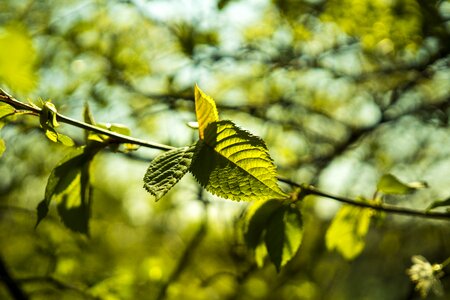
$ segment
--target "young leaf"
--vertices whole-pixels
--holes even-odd
[[[144,178],[144,188],[150,193],[155,196],[156,202],[167,193],[185,174],[189,168],[194,151],[194,146],[179,148],[164,153],[156,157],[149,166]]]
[[[385,194],[394,194],[403,195],[411,193],[417,189],[426,188],[427,184],[424,182],[418,182],[404,183],[396,177],[391,174],[384,174],[380,179],[377,185],[377,190]]]
[[[214,101],[211,97],[207,95],[195,84],[195,106],[196,114],[198,125],[200,139],[204,139],[205,131],[210,123],[215,122],[219,120],[218,112]]]
[[[436,201],[435,201],[428,206],[426,210],[428,211],[435,208],[439,207],[450,206],[450,197],[444,200]]]
[[[283,206],[276,211],[271,217],[266,229],[265,238],[265,243],[270,259],[275,266],[278,272],[279,272],[281,268],[295,256],[301,244],[303,233],[302,226],[303,228],[302,218],[299,210],[294,207],[288,206]]]
[[[61,163],[52,171],[48,180],[45,193],[45,198],[38,206],[38,218],[36,226],[46,216],[50,202],[54,200],[57,204],[58,212],[65,226],[74,231],[86,234],[88,234],[88,223],[90,215],[91,195],[91,189],[89,179],[89,169],[90,163],[94,156],[100,149],[92,147],[82,147],[76,149],[63,159]]]
[[[204,188],[210,192],[221,197],[236,200],[256,200],[279,199],[288,197],[279,187],[277,182],[275,165],[270,157],[266,146],[263,140],[238,127],[230,121],[220,121],[209,124],[204,133],[204,139],[197,142],[195,152],[190,169],[193,175]]]
[[[366,209],[345,205],[343,205],[333,220],[326,234],[326,248],[331,251],[335,249],[340,253],[348,260],[351,260],[358,256],[363,250],[365,246],[365,240],[370,224],[372,213],[371,209]]]
[[[5,117],[12,115],[16,112],[15,108],[5,103],[0,102],[0,120]]]

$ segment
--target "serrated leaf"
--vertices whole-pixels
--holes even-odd
[[[351,260],[358,256],[363,250],[365,246],[365,238],[368,232],[372,215],[372,210],[351,206],[345,205],[340,208],[327,231],[325,239],[326,239],[326,246],[329,251],[336,249],[346,260]]]
[[[426,188],[427,184],[424,182],[417,182],[405,183],[399,180],[398,178],[391,174],[384,174],[380,179],[377,185],[377,190],[385,194],[394,194],[403,195],[411,193],[418,189]]]
[[[303,233],[303,226],[301,214],[295,207],[288,206],[284,206],[277,209],[268,222],[264,240],[271,261],[275,266],[278,272],[279,272],[281,268],[295,256],[301,244]]]
[[[144,177],[144,188],[150,193],[155,196],[155,200],[157,201],[162,197],[185,175],[189,168],[194,152],[195,146],[193,146],[174,149],[157,156],[150,164]]]
[[[215,102],[212,97],[206,95],[196,84],[194,90],[195,96],[195,107],[200,139],[204,139],[206,129],[210,123],[214,122],[219,121],[218,111],[216,107]]]
[[[435,208],[439,207],[450,206],[450,197],[444,200],[435,201],[428,206],[426,210],[428,211]]]
[[[281,201],[272,199],[266,201],[256,201],[249,206],[246,212],[245,217],[244,239],[248,247],[255,249],[263,240],[263,232],[265,229],[268,221],[275,211],[283,205]]]
[[[68,155],[54,168],[49,177],[46,188],[45,194],[45,198],[38,206],[38,213],[37,226],[47,214],[49,205],[51,201],[55,201],[57,205],[57,209],[62,221],[66,227],[77,232],[88,234],[88,223],[90,215],[91,195],[91,189],[89,181],[89,169],[90,163],[94,156],[101,148],[83,147],[75,149]]]
[[[195,154],[193,158],[190,170],[194,176],[203,187],[210,192],[218,196],[234,200],[244,200],[249,201],[256,200],[279,199],[288,197],[279,187],[277,182],[275,165],[270,157],[266,146],[263,140],[238,127],[232,121],[220,121],[210,123],[205,131],[204,140],[199,140],[196,145]]]

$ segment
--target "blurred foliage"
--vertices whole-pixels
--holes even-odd
[[[98,122],[121,123],[132,130],[133,136],[178,147],[192,144],[199,135],[184,124],[195,120],[193,87],[196,82],[215,99],[223,119],[229,119],[264,139],[281,176],[300,182],[312,183],[329,192],[355,197],[370,198],[382,174],[391,173],[403,182],[426,181],[430,187],[410,195],[385,195],[385,202],[422,209],[450,196],[450,42],[450,2],[434,0],[382,0],[372,1],[338,0],[193,1],[127,0],[65,1],[1,0],[0,5],[0,86],[21,100],[52,99],[59,112],[80,120],[87,101]],[[157,204],[142,187],[142,178],[149,163],[159,152],[142,148],[132,154],[100,152],[91,163],[92,219],[89,238],[67,231],[59,220],[54,206],[35,231],[36,207],[44,197],[46,182],[53,168],[67,153],[67,147],[47,141],[35,118],[23,116],[9,120],[1,129],[0,137],[7,145],[0,162],[0,255],[12,276],[32,299],[411,299],[420,298],[406,274],[412,255],[421,255],[434,265],[450,257],[450,229],[447,222],[395,216],[371,220],[363,252],[350,263],[327,249],[324,236],[338,208],[332,200],[306,199],[302,206],[304,230],[300,250],[278,275],[272,264],[257,268],[252,252],[244,247],[241,214],[246,204],[225,201],[200,191],[193,178],[187,175]],[[83,131],[63,124],[57,129],[83,145]],[[450,276],[440,277],[445,297],[450,295]],[[5,286],[0,284],[0,299],[11,298]]]

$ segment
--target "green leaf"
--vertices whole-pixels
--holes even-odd
[[[271,199],[266,201],[256,201],[249,206],[246,212],[245,217],[244,239],[248,247],[255,249],[263,240],[263,232],[265,229],[268,221],[276,210],[283,206],[282,202],[278,200]]]
[[[277,182],[275,165],[270,157],[266,146],[263,140],[238,127],[232,121],[220,121],[209,124],[205,131],[204,140],[200,139],[197,143],[190,170],[194,176],[203,187],[210,192],[218,196],[234,200],[245,200],[249,201],[254,200],[281,199],[288,197],[279,187]]]
[[[144,178],[144,188],[150,193],[155,196],[155,200],[157,201],[162,197],[185,175],[189,168],[195,148],[193,145],[189,147],[178,148],[164,153],[156,157],[149,166]]]
[[[215,122],[219,121],[218,111],[216,107],[215,102],[212,97],[206,95],[196,84],[194,90],[195,96],[195,106],[196,114],[198,125],[200,139],[204,139],[205,132],[209,124]]]
[[[6,149],[6,146],[3,140],[1,138],[0,141],[0,157],[1,157]]]
[[[435,208],[439,207],[450,206],[450,197],[444,200],[435,201],[428,206],[426,210],[428,211]]]
[[[50,128],[54,128],[59,126],[59,124],[57,121],[57,111],[55,105],[49,101],[46,101],[42,107],[42,109],[40,113],[40,123],[41,127],[45,129]]]
[[[3,27],[0,27],[0,83],[4,82],[5,83],[14,90],[22,92],[28,92],[34,88],[36,83],[36,74],[34,69],[34,65],[36,60],[36,54],[32,43],[32,39],[23,26],[14,24]]]
[[[343,205],[333,220],[326,234],[326,248],[331,251],[335,249],[348,260],[351,260],[358,256],[363,250],[365,246],[365,238],[368,232],[372,215],[372,211],[369,209],[365,209],[347,205]]]
[[[380,179],[377,185],[377,190],[385,194],[394,194],[403,195],[411,193],[418,189],[426,188],[427,184],[424,182],[417,182],[405,183],[401,181],[396,177],[391,174],[384,174]]]
[[[264,262],[264,258],[268,255],[278,272],[282,266],[283,266],[293,258],[301,244],[303,234],[302,229],[303,225],[301,215],[298,209],[294,206],[284,203],[279,200],[272,199],[265,201],[258,201],[251,204],[245,213],[244,232],[244,239],[247,246],[255,251],[255,259],[258,266],[262,266]]]
[[[46,131],[45,129],[45,134],[47,138],[53,142],[58,143],[58,142],[66,146],[71,147],[75,145],[74,141],[69,137],[63,134],[56,132],[56,130],[50,127],[47,127]]]
[[[51,201],[55,201],[57,205],[57,209],[62,221],[66,227],[77,232],[88,234],[88,223],[90,215],[91,195],[91,189],[89,179],[89,166],[94,156],[101,148],[82,147],[75,149],[58,164],[51,173],[47,183],[45,194],[45,198],[38,206],[38,213],[37,226],[47,214],[49,205]]]
[[[0,120],[8,116],[12,115],[16,112],[15,108],[5,103],[0,102]]]
[[[278,209],[271,217],[266,229],[265,240],[266,247],[270,258],[279,273],[281,268],[295,256],[301,244],[303,233],[303,224],[301,215],[298,209],[290,206],[284,206]]]

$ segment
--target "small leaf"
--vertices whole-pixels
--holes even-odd
[[[198,125],[200,139],[204,139],[205,131],[210,123],[219,121],[218,111],[216,107],[215,102],[211,97],[207,95],[195,84],[195,107]]]
[[[51,127],[47,127],[47,130],[45,130],[45,134],[47,138],[53,142],[57,143],[58,142],[66,146],[71,147],[75,145],[74,141],[69,137],[63,134],[57,132]]]
[[[295,256],[301,244],[303,233],[302,226],[303,228],[302,218],[299,210],[294,207],[288,206],[283,206],[276,211],[271,217],[266,229],[265,240],[266,247],[270,258],[279,273],[281,268]]]
[[[56,201],[58,212],[65,226],[74,231],[86,234],[88,234],[88,223],[90,215],[91,195],[91,189],[89,179],[89,169],[90,163],[94,156],[100,149],[99,147],[95,148],[91,147],[83,147],[75,149],[59,163],[51,173],[47,183],[45,194],[45,198],[38,206],[38,213],[37,226],[47,214],[49,205],[51,201]]]
[[[450,206],[450,197],[444,200],[435,201],[428,206],[426,210],[428,211],[435,208],[439,207]]]
[[[282,199],[287,197],[279,187],[277,182],[275,165],[270,157],[264,141],[246,131],[239,128],[230,121],[221,121],[211,123],[206,130],[204,140],[199,140],[196,145],[195,154],[191,165],[190,170],[194,176],[203,187],[210,192],[221,197],[239,201],[244,200],[248,201],[257,200]]]
[[[16,112],[15,108],[5,103],[0,102],[0,121],[1,119],[14,114]]]
[[[391,174],[384,174],[380,179],[377,185],[377,190],[385,194],[394,194],[403,195],[408,194],[413,192],[417,189],[421,189],[429,186],[424,182],[418,182],[404,183],[396,177]]]
[[[57,121],[57,111],[55,105],[49,101],[45,101],[44,104],[40,113],[40,123],[41,127],[45,129],[58,127],[60,125]]]
[[[348,260],[351,260],[358,256],[363,250],[365,246],[365,238],[368,232],[370,224],[372,213],[371,209],[364,209],[347,205],[343,205],[333,220],[326,234],[326,248],[331,251],[335,249]]]
[[[194,151],[194,146],[179,148],[164,153],[156,157],[149,166],[144,178],[144,188],[150,193],[155,196],[155,200],[157,201],[167,193],[185,174],[188,171]]]
[[[68,136],[60,133],[58,133],[58,142],[59,142],[64,145],[69,147],[73,147],[75,144],[73,140]]]

